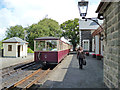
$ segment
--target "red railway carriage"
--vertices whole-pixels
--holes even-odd
[[[68,42],[65,42],[60,39],[61,38],[49,37],[42,37],[34,39],[34,59],[37,63],[37,61],[42,61],[44,63],[53,64],[57,64],[69,53],[71,46]]]

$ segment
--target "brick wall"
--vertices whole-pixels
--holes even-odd
[[[104,13],[105,20],[104,21],[104,30],[106,37],[104,42],[105,44],[104,59],[104,81],[106,85],[110,88],[117,88],[119,87],[120,89],[120,82],[118,82],[120,78],[120,3],[116,2],[112,2],[106,9]]]

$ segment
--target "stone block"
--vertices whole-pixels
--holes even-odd
[[[112,81],[116,89],[117,87],[118,89],[118,79],[114,78],[113,77],[113,81]]]
[[[107,78],[108,78],[111,82],[113,78],[112,78],[111,74],[108,74]]]
[[[112,53],[112,48],[109,48],[109,53]]]
[[[119,11],[119,8],[117,6],[114,11],[115,15],[117,15]]]
[[[114,27],[114,31],[117,31],[118,29],[118,22],[117,22]]]
[[[117,40],[116,42],[116,46],[120,46],[120,40]]]
[[[112,38],[112,34],[110,34],[107,36],[107,40],[111,40]]]
[[[112,24],[115,24],[117,21],[117,16],[115,16],[112,20]]]
[[[114,46],[114,41],[115,40],[111,41],[111,46]]]
[[[111,56],[111,60],[115,62],[118,62],[118,58],[116,58],[116,55],[112,54]]]
[[[117,55],[118,55],[118,48],[112,48],[112,54]]]
[[[114,27],[111,28],[111,33],[115,32],[114,31]]]
[[[113,35],[113,39],[118,38],[118,32],[114,32]]]
[[[107,28],[110,28],[112,24],[110,20],[107,24]]]
[[[118,27],[120,30],[120,19],[118,23]]]
[[[120,11],[118,14],[118,20],[120,20]]]

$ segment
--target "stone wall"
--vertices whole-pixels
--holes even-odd
[[[120,89],[120,80],[119,82],[120,76],[120,72],[119,74],[120,68],[120,3],[116,2],[112,2],[106,9],[104,13],[105,20],[104,21],[104,29],[105,35],[106,37],[104,42],[105,42],[104,60],[104,81],[106,85],[110,88],[117,88],[119,87]]]
[[[118,7],[118,49],[119,47],[118,52],[118,58],[119,62],[118,60],[119,67],[118,76],[119,82],[118,80],[119,90],[120,88],[120,2],[119,0]]]

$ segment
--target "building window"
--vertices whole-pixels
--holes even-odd
[[[83,40],[83,50],[85,50],[89,51],[89,40]]]
[[[8,45],[8,51],[12,51],[12,45]]]

